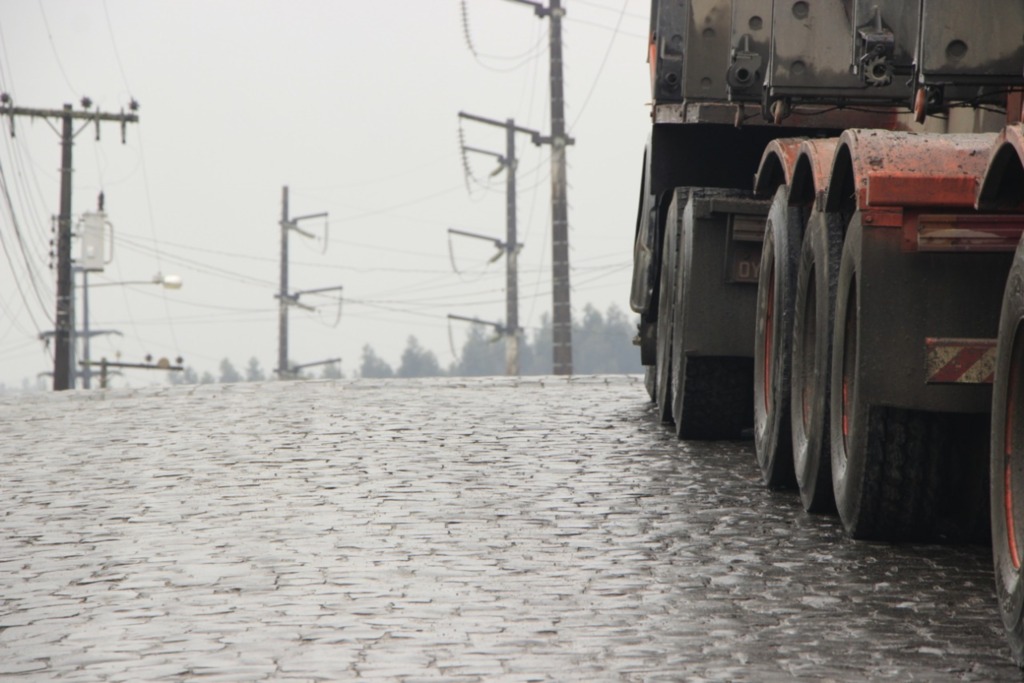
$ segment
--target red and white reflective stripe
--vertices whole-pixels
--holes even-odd
[[[967,339],[927,338],[925,342],[926,350],[926,382],[931,384],[948,383],[979,384],[989,384],[993,382],[996,359],[996,339]]]

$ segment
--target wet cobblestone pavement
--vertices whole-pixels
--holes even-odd
[[[1005,649],[993,593],[989,552],[986,548],[870,544],[847,541],[834,518],[806,515],[794,495],[763,490],[750,443],[681,444],[656,422],[639,378],[528,379],[356,381],[217,385],[0,397],[0,679],[22,681],[262,680],[499,681],[978,681],[1021,680]]]

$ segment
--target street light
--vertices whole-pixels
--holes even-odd
[[[83,388],[90,389],[92,372],[90,362],[90,339],[93,334],[90,330],[89,323],[88,293],[89,289],[88,276],[88,270],[82,268],[83,304],[83,358],[84,362],[82,374],[83,382]],[[168,289],[176,290],[181,288],[183,283],[182,278],[178,275],[164,275],[158,271],[151,280],[95,283],[92,287],[124,286],[137,285],[158,285]],[[98,331],[94,334],[116,333],[121,334],[115,331]],[[76,344],[72,341],[71,348],[73,353]],[[76,367],[73,361],[71,368]]]
[[[91,285],[94,288],[98,287],[117,286],[144,285],[150,284],[161,285],[167,289],[180,289],[183,283],[182,278],[177,275],[163,275],[159,272],[149,280],[125,281],[96,283]],[[86,275],[87,271],[83,271],[83,279]],[[84,286],[88,286],[84,279]]]

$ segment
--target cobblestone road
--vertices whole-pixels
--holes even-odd
[[[0,397],[0,678],[21,681],[259,680],[550,681],[1020,680],[1005,651],[991,586],[988,549],[869,544],[847,541],[833,518],[806,516],[795,497],[763,490],[749,444],[686,444],[655,423],[639,378],[546,379],[542,380],[351,381],[159,388]]]

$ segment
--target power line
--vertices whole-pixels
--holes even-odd
[[[103,6],[106,23],[113,50],[122,80],[129,93],[133,91],[128,82],[120,55],[112,26],[108,7],[107,0],[103,0]]]
[[[620,11],[608,6],[589,0],[573,0],[574,5],[583,5],[605,11],[611,13],[620,13]],[[625,12],[624,7],[621,13],[628,17],[638,19],[648,23],[649,20],[649,16],[642,14]]]
[[[574,129],[586,108],[593,94],[600,79],[615,42],[616,37],[619,35],[621,26],[629,0],[624,1],[612,34],[593,81],[575,118],[569,129]]]
[[[541,37],[533,45],[521,54],[504,56],[480,53],[476,48],[472,37],[467,4],[466,0],[461,1],[461,17],[464,37],[467,47],[479,65],[489,70],[497,72],[509,72],[517,70],[530,63],[538,60],[541,54],[543,45]],[[495,67],[484,63],[482,58],[503,61],[509,61],[520,60],[516,64],[505,67]]]
[[[10,197],[6,175],[1,164],[0,166],[0,188],[8,212],[18,245],[24,261],[29,282],[41,307],[45,312],[46,304],[39,288],[38,277],[33,267],[26,249],[22,233],[13,203]],[[16,269],[8,246],[0,232],[0,245],[3,249],[11,266],[11,271],[15,276],[16,283],[26,310],[32,319],[33,324],[39,329],[32,312],[32,308],[25,296],[21,284],[21,279],[16,276]]]
[[[77,90],[71,82],[65,70],[57,49],[52,33],[43,4],[42,0],[38,0],[38,5],[49,43],[55,58],[58,67],[63,77],[71,92],[77,94]]]

